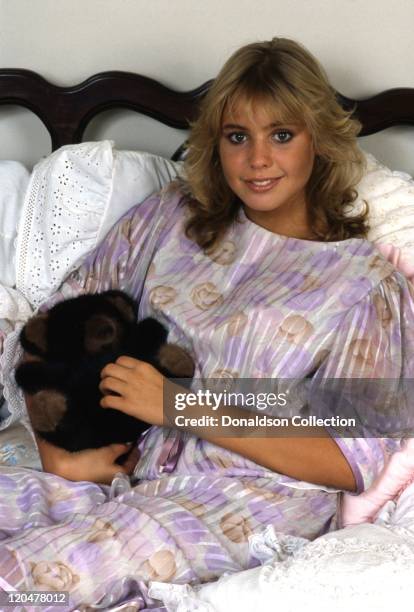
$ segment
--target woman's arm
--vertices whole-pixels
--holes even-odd
[[[272,437],[271,433],[267,436],[254,437],[246,436],[217,436],[215,428],[197,428],[187,427],[188,431],[219,446],[235,452],[267,468],[295,479],[349,491],[356,491],[356,484],[352,469],[338,446],[323,427],[288,426],[283,428],[283,437]],[[226,407],[221,412],[235,419],[252,417],[255,415],[239,407]],[[200,416],[206,408],[199,406],[191,407],[191,412],[186,409],[186,416],[191,417]]]
[[[310,437],[306,437],[306,427],[284,427],[284,437],[216,437],[212,428],[202,437],[222,447],[235,452],[267,468],[295,479],[349,491],[356,491],[356,483],[352,469],[338,446],[323,427],[315,427],[309,428]],[[230,409],[235,417],[246,417],[246,411],[235,407]],[[226,407],[226,414],[229,413]]]
[[[110,484],[116,473],[131,474],[139,458],[139,452],[136,447],[131,449],[131,444],[115,444],[97,449],[88,450],[72,453],[55,446],[35,435],[43,470],[73,481],[87,481],[105,484]],[[31,404],[31,399],[30,395],[25,394],[25,400],[28,413],[30,418]],[[116,463],[117,458],[130,451],[128,456],[122,465]]]
[[[36,436],[39,452],[44,471],[55,474],[68,480],[77,481],[87,481],[105,484],[110,484],[117,473],[131,474],[139,458],[138,448],[131,449],[131,444],[113,444],[109,446],[100,448],[71,453],[55,446]],[[116,463],[117,458],[131,450],[126,460],[122,465]]]
[[[296,479],[351,491],[356,491],[356,483],[351,468],[337,445],[324,428],[308,428],[313,437],[306,437],[306,428],[293,427],[285,433],[292,433],[292,437],[264,437],[258,438],[217,436],[214,427],[196,428],[187,426],[187,431],[218,445],[238,453],[274,471]],[[102,372],[101,390],[106,396],[100,401],[103,408],[115,408],[154,425],[170,425],[165,421],[163,408],[165,379],[157,370],[147,363],[128,357],[120,357],[116,363],[107,365]],[[236,407],[225,407],[226,413],[234,417],[248,416],[247,411]],[[186,409],[186,416],[191,418],[203,414],[203,407],[193,406]],[[177,386],[177,392],[188,392]],[[112,395],[113,391],[119,395]]]

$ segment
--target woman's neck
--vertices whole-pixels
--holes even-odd
[[[312,230],[308,221],[307,214],[302,212],[299,214],[292,214],[288,217],[285,215],[280,215],[278,210],[270,211],[257,211],[244,206],[244,211],[247,218],[257,225],[273,233],[284,236],[298,239],[309,240],[317,240],[316,236]]]

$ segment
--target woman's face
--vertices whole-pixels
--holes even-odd
[[[312,173],[315,155],[311,135],[304,125],[279,123],[267,108],[257,103],[249,107],[241,100],[233,108],[231,114],[226,109],[223,114],[219,147],[219,153],[223,174],[230,188],[244,205],[246,214],[252,221],[273,232],[288,236],[307,239],[310,235],[307,217],[306,196],[306,186]]]

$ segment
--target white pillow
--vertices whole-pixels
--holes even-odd
[[[0,284],[10,287],[14,287],[15,283],[15,242],[17,235],[17,229],[24,198],[29,181],[30,174],[26,168],[20,162],[14,161],[0,161]]]
[[[150,583],[149,596],[162,601],[169,612],[250,612],[254,610],[282,610],[286,612],[296,612],[302,609],[321,612],[347,612],[351,609],[387,612],[394,609],[397,602],[413,600],[414,592],[412,578],[414,567],[414,541],[412,536],[393,530],[381,525],[363,524],[327,534],[311,542],[298,542],[299,546],[294,550],[289,552],[291,536],[275,533],[269,538],[273,528],[269,527],[262,536],[262,547],[273,547],[273,556],[266,565],[222,577],[216,582],[194,587],[156,582]]]
[[[39,162],[33,169],[26,195],[19,225],[16,249],[16,286],[24,295],[32,305],[37,306],[59,286],[64,276],[75,267],[78,261],[97,244],[97,234],[110,197],[112,186],[112,169],[113,165],[112,146],[110,142],[106,141],[101,143],[87,143],[65,146]]]
[[[182,162],[173,162],[163,157],[140,151],[120,151],[113,148],[113,180],[112,191],[106,216],[98,237],[100,240],[122,215],[133,206],[159,190],[175,178],[182,168]]]
[[[368,239],[377,244],[390,244],[400,249],[403,262],[413,267],[414,263],[414,181],[408,174],[390,170],[369,153],[365,153],[367,164],[367,171],[357,187],[359,196],[357,204],[364,200],[368,201],[369,209],[369,218],[370,230],[368,234]]]
[[[77,267],[84,258],[106,234],[115,222],[130,208],[161,188],[176,175],[176,165],[172,162],[151,154],[139,152],[115,151],[112,140],[64,146],[40,162],[34,167],[26,195],[19,225],[16,255],[16,286],[35,308],[60,286],[65,276]]]

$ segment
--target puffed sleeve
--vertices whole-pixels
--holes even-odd
[[[157,246],[160,235],[170,216],[172,201],[167,201],[162,193],[153,195],[137,206],[131,209],[117,222],[98,246],[86,259],[79,268],[66,279],[58,291],[41,306],[42,311],[47,309],[59,300],[75,296],[81,293],[94,293],[111,289],[119,289],[127,291],[132,297],[139,300],[148,268]]]
[[[382,468],[387,455],[399,448],[401,437],[413,435],[414,391],[413,385],[414,373],[414,287],[398,272],[392,272],[369,292],[365,297],[356,303],[338,324],[332,346],[312,381],[314,388],[323,388],[324,381],[330,389],[330,406],[326,401],[320,403],[330,412],[345,418],[355,417],[356,426],[345,431],[335,425],[327,428],[346,458],[353,472],[357,486],[357,492],[362,492],[371,484]],[[332,389],[341,389],[341,393],[331,393]]]

